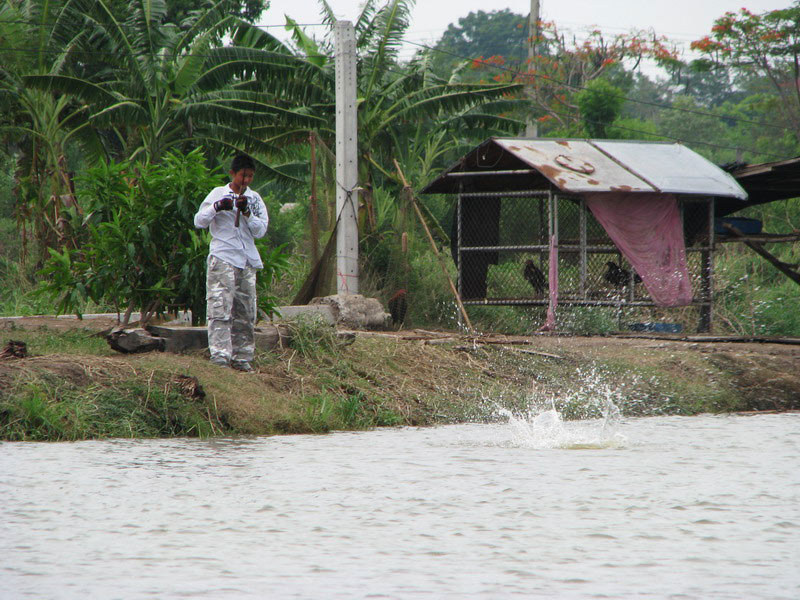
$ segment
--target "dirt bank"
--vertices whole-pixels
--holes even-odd
[[[533,336],[470,336],[431,331],[335,333],[327,328],[296,332],[290,348],[258,354],[253,375],[210,366],[204,353],[120,355],[112,351],[94,333],[111,325],[104,321],[33,318],[0,323],[0,344],[14,339],[27,343],[28,357],[0,359],[0,439],[81,439],[93,437],[258,434],[313,432],[390,425],[421,425],[496,417],[498,407],[516,411],[554,405],[569,418],[596,417],[610,399],[627,415],[679,414],[800,409],[800,344],[680,341],[667,338]]]

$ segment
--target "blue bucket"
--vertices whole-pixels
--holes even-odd
[[[741,217],[726,217],[715,219],[715,233],[721,235],[732,235],[724,226],[726,223],[731,225],[746,235],[753,235],[762,233],[762,222],[756,219]]]
[[[628,326],[631,331],[642,332],[673,333],[681,333],[683,329],[681,323],[645,322],[643,323],[633,323]]]

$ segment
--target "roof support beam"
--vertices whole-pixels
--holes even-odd
[[[538,172],[534,169],[523,169],[519,170],[508,170],[486,171],[451,172],[446,174],[447,177],[462,177],[485,176],[510,175],[524,175],[536,173]]]

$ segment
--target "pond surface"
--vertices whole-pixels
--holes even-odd
[[[544,413],[497,424],[248,439],[113,441],[50,444],[0,443],[0,598],[547,598],[629,598],[800,599],[800,414],[632,419],[562,423],[556,413]]]

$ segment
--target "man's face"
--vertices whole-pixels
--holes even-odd
[[[230,186],[233,191],[240,194],[245,188],[250,186],[254,176],[254,172],[253,169],[246,168],[238,171],[228,171],[231,178],[231,182]]]

